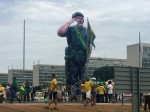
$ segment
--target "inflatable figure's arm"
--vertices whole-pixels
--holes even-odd
[[[71,20],[67,22],[58,29],[57,34],[57,35],[61,37],[65,37],[65,35],[67,32],[69,27],[76,19],[77,18],[72,18]]]

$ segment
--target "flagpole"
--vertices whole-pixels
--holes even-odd
[[[141,60],[142,60],[141,57],[141,48],[142,50],[141,46],[142,48],[141,44],[140,31],[139,34],[139,64],[138,77],[138,110],[140,110],[141,101],[141,97],[140,92],[141,94],[140,88],[141,90],[140,85],[141,87],[140,78],[140,68],[142,68],[141,63],[142,65]]]
[[[87,40],[87,44],[88,48],[87,49],[87,63],[86,67],[87,71],[87,75],[89,74],[88,71],[89,73],[88,68],[88,64],[90,59],[90,55],[92,51],[92,45],[95,49],[95,46],[94,41],[96,36],[95,35],[91,28],[90,24],[89,23],[88,16],[87,18],[87,29],[89,33],[89,41],[88,41],[88,38]],[[90,43],[90,45],[88,46],[88,42],[91,42]]]
[[[87,37],[87,62],[86,69],[87,71],[86,76],[88,76],[88,63],[89,59],[88,58],[89,58],[88,51],[88,39]],[[88,22],[88,17],[87,20]]]
[[[24,22],[23,31],[24,29],[23,34],[23,78],[25,74],[25,21],[24,19]]]
[[[141,46],[142,48],[141,43],[140,33],[140,31],[139,34],[139,68],[141,68]]]

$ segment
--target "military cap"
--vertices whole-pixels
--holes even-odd
[[[72,14],[72,18],[76,18],[78,16],[84,17],[84,15],[80,12],[76,12]]]

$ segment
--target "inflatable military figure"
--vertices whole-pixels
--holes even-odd
[[[65,67],[66,81],[67,85],[72,85],[76,82],[83,79],[84,77],[86,64],[89,58],[91,52],[90,43],[90,38],[89,33],[86,27],[83,26],[84,20],[84,15],[82,13],[78,12],[77,12],[73,14],[72,15],[72,19],[64,24],[64,25],[59,28],[57,34],[61,37],[66,37],[67,39],[67,41],[68,47],[66,47],[65,52]],[[76,20],[77,24],[72,26],[70,25],[75,22]]]

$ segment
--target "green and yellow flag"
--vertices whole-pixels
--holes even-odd
[[[79,38],[77,38],[81,46],[84,50],[87,50],[88,48],[86,39],[85,39],[83,34],[82,34],[80,30],[77,30],[79,29],[75,26],[73,26],[73,28],[75,32],[75,35]]]
[[[91,41],[92,46],[95,48],[95,46],[94,41],[96,37],[90,25],[88,18],[87,19],[87,27]]]

